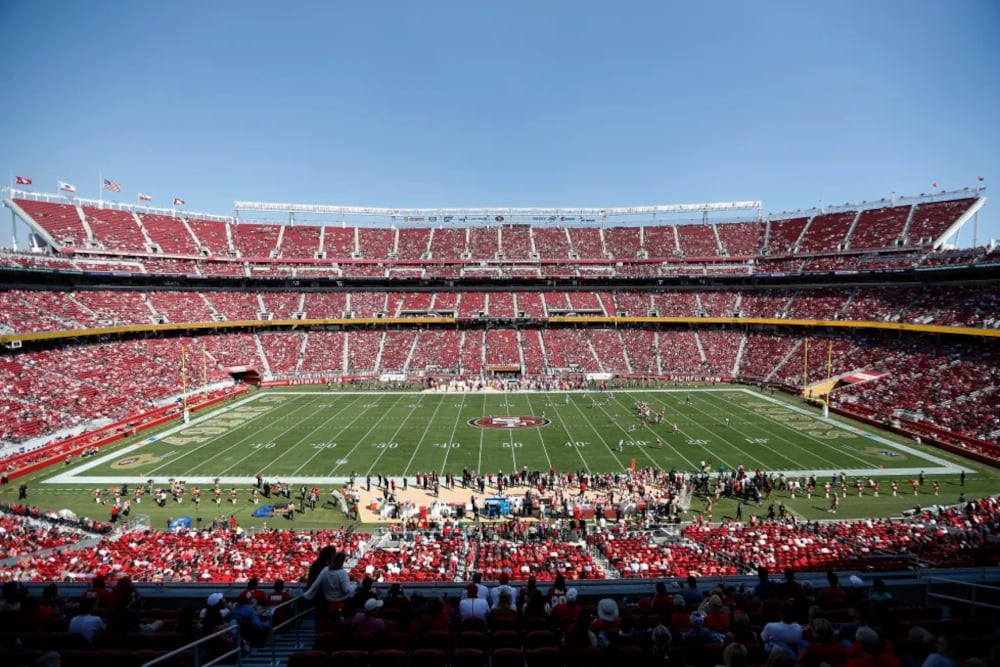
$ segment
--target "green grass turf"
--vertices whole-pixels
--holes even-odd
[[[205,520],[234,513],[246,524],[264,523],[250,517],[249,491],[258,472],[268,479],[322,487],[324,500],[337,482],[355,471],[363,481],[366,475],[411,476],[430,471],[460,475],[463,467],[484,472],[545,469],[597,473],[626,471],[631,465],[690,471],[711,460],[713,467],[781,470],[796,476],[818,472],[822,484],[832,472],[846,471],[849,479],[876,477],[882,482],[881,498],[851,496],[842,501],[837,518],[893,515],[916,505],[955,501],[962,490],[972,499],[998,489],[998,471],[845,419],[823,420],[817,411],[792,399],[743,388],[682,388],[658,391],[615,391],[606,407],[603,394],[564,393],[482,394],[424,394],[408,392],[263,391],[195,417],[189,425],[175,424],[101,451],[98,457],[51,468],[29,478],[29,501],[47,509],[64,509],[105,520],[108,508],[93,503],[94,488],[151,480],[164,487],[169,479],[181,479],[204,490],[200,513]],[[831,518],[821,491],[810,500],[776,492],[773,499],[805,518]],[[481,417],[544,416],[549,423],[537,428],[482,428],[468,423]],[[324,508],[298,517],[293,527],[300,529],[343,525],[347,520],[338,509]],[[194,513],[193,505],[157,507],[147,498],[135,512],[150,515],[154,526],[164,527],[168,516]],[[665,407],[663,424],[642,426],[633,408],[636,401],[647,401],[655,413]],[[241,491],[239,504],[230,506],[226,492],[221,509],[211,502],[212,481],[217,477],[224,491],[235,486]],[[928,480],[917,498],[907,482],[923,470]],[[732,502],[725,501],[715,508],[714,519],[736,513]],[[900,496],[891,498],[890,480],[900,481]],[[935,498],[930,484],[936,479],[942,483],[941,497]],[[966,487],[959,490],[959,469],[968,469]],[[282,519],[272,519],[269,525],[292,526]],[[14,489],[3,490],[4,500],[13,500]],[[704,504],[696,499],[691,511],[699,512]],[[766,512],[768,505],[743,511]]]

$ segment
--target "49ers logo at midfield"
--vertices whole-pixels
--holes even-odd
[[[485,416],[469,420],[467,424],[482,428],[507,429],[522,429],[543,427],[551,423],[551,420],[543,417],[518,415],[510,415],[506,416]]]

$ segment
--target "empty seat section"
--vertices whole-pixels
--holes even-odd
[[[76,207],[68,204],[46,202],[22,199],[18,199],[14,202],[19,206],[46,232],[52,237],[58,246],[65,246],[81,248],[86,246],[88,240],[86,231],[81,221]]]
[[[250,259],[271,258],[276,249],[281,226],[270,224],[240,223],[232,226],[232,232],[233,244],[242,258]]]
[[[95,238],[105,249],[147,253],[146,241],[138,225],[132,212],[83,206],[82,208],[88,224]]]

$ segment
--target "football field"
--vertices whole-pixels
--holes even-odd
[[[459,475],[464,468],[488,474],[525,469],[604,473],[651,466],[682,471],[732,469],[742,465],[750,470],[781,471],[791,476],[819,475],[821,480],[843,471],[850,477],[913,477],[920,473],[957,475],[961,469],[931,448],[917,447],[846,421],[824,419],[813,410],[750,389],[716,388],[598,393],[456,393],[281,391],[262,391],[105,455],[77,464],[46,481],[55,484],[94,485],[152,479],[161,484],[170,478],[195,483],[245,484],[260,474],[268,479],[299,484],[335,483],[353,475],[411,476],[429,472]],[[647,402],[651,414],[664,413],[660,423],[641,419],[635,408],[638,402]]]

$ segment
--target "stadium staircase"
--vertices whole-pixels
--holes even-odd
[[[253,338],[256,346],[258,354],[261,360],[265,375],[269,377],[272,375],[268,360],[264,349],[258,335],[254,334]]]
[[[375,361],[374,366],[374,371],[377,372],[381,367],[381,363],[383,355],[386,335],[382,332],[379,338],[379,343],[378,350]]]
[[[739,369],[746,347],[747,339],[745,335],[741,337],[734,363],[730,373],[733,377],[737,377],[739,374]]]
[[[845,248],[850,248],[850,240],[854,232],[861,217],[862,212],[863,211],[859,209],[856,214],[853,221],[848,230],[842,242]]]
[[[765,378],[766,381],[770,381],[776,373],[790,361],[794,356],[798,354],[802,344],[802,340],[797,340],[786,355],[779,361],[767,375]]]
[[[703,367],[707,366],[707,358],[701,341],[699,336],[696,331],[694,336],[699,355],[700,361]]]
[[[901,239],[907,239],[915,211],[917,207],[915,206],[911,206],[909,211],[902,231],[900,235]]]
[[[81,206],[77,205],[75,208],[82,225],[86,233],[88,241],[88,245],[97,242],[96,238],[88,222],[87,222],[85,214]]]

